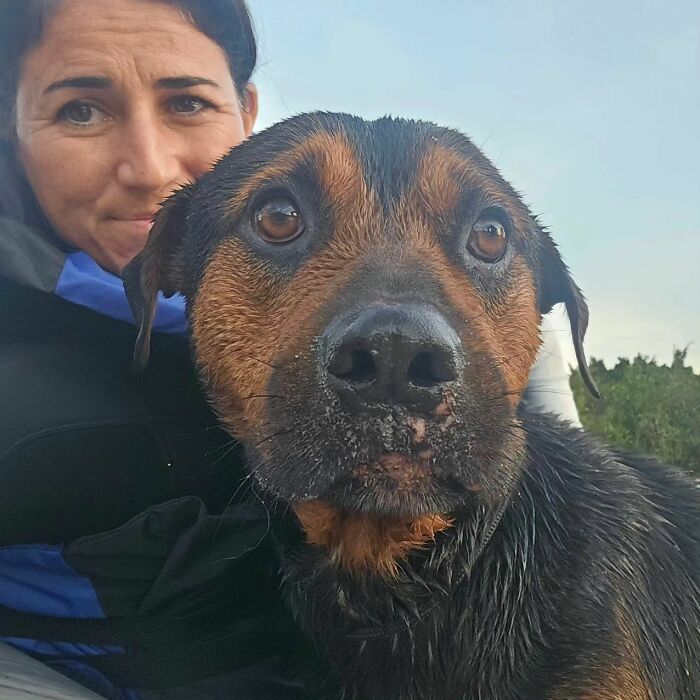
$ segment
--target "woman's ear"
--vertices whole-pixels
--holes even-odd
[[[246,84],[244,96],[244,107],[242,113],[243,124],[246,137],[251,136],[257,119],[259,105],[257,88],[254,83],[250,82]]]
[[[601,394],[589,370],[583,347],[583,342],[588,324],[589,312],[584,296],[572,278],[554,243],[546,231],[540,230],[539,262],[538,279],[540,313],[547,314],[556,303],[564,303],[570,323],[573,342],[579,369],[585,385],[594,397],[601,398]]]
[[[134,366],[137,371],[144,369],[148,361],[152,328],[157,306],[158,293],[160,289],[167,298],[182,290],[183,282],[182,268],[179,255],[187,228],[187,215],[195,185],[190,184],[183,187],[165,201],[156,216],[144,250],[125,267],[122,274],[126,295],[139,328],[134,353]]]

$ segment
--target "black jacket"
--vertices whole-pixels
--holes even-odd
[[[54,292],[67,254],[13,170],[11,159],[2,151],[0,163],[0,636],[110,697],[126,697],[124,688],[140,691],[187,686],[184,697],[198,697],[197,683],[212,697],[305,697],[295,680],[300,642],[280,598],[276,551],[269,537],[268,512],[242,487],[244,474],[240,448],[218,427],[196,380],[185,336],[155,333],[148,370],[137,376],[130,369],[136,327],[58,297]]]

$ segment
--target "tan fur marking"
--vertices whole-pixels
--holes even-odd
[[[493,339],[493,355],[502,372],[507,389],[514,404],[518,403],[527,384],[530,371],[535,360],[541,341],[539,333],[540,315],[537,304],[536,290],[531,270],[522,258],[517,258],[512,265],[512,281],[496,304],[488,310],[491,321],[490,327]]]
[[[248,438],[253,426],[259,425],[264,416],[265,400],[252,398],[266,394],[266,387],[270,376],[276,333],[269,312],[278,293],[275,283],[263,266],[250,258],[239,242],[228,239],[214,255],[202,280],[192,315],[192,337],[204,381],[215,401],[219,416],[232,433],[242,438]]]
[[[234,434],[245,439],[264,430],[267,387],[273,368],[298,351],[308,348],[308,339],[316,334],[319,315],[329,295],[339,288],[352,272],[352,266],[338,262],[325,252],[309,262],[288,282],[279,281],[260,263],[250,259],[240,242],[227,239],[213,256],[204,276],[192,313],[192,336],[204,380],[214,400],[220,418]]]
[[[618,623],[618,639],[619,659],[608,669],[603,673],[601,679],[593,683],[591,688],[586,690],[582,693],[573,694],[569,685],[557,690],[552,696],[551,700],[623,700],[657,700],[651,693],[644,676],[639,647],[622,611],[617,609],[616,616]]]
[[[355,573],[370,572],[386,578],[397,577],[399,570],[399,561],[412,550],[421,548],[433,541],[437,533],[450,527],[453,521],[441,515],[431,515],[418,518],[381,518],[371,515],[342,511],[325,502],[316,500],[295,504],[294,509],[307,535],[309,543],[325,548],[333,560],[347,570]]]
[[[435,146],[427,150],[422,157],[415,183],[415,193],[430,217],[437,221],[443,221],[452,215],[457,205],[464,186],[467,175],[466,171],[468,164],[463,157],[442,146]]]

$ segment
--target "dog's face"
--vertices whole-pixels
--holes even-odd
[[[588,311],[548,235],[488,160],[461,134],[434,125],[389,119],[367,122],[347,115],[309,114],[280,123],[237,147],[210,172],[169,199],[158,216],[146,249],[124,273],[130,301],[143,320],[138,356],[146,359],[156,289],[186,294],[196,361],[221,421],[245,444],[253,474],[265,491],[294,505],[313,542],[330,544],[346,514],[367,514],[372,522],[403,523],[420,539],[420,528],[439,529],[475,499],[493,503],[509,493],[518,476],[523,439],[515,413],[538,349],[540,316],[558,302],[566,303],[582,373],[589,380],[581,347]]]

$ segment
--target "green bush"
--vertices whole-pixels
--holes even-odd
[[[700,477],[700,375],[695,374],[691,367],[685,366],[687,349],[674,351],[673,361],[670,366],[657,364],[655,360],[639,355],[631,361],[622,357],[613,368],[607,369],[601,360],[592,359],[590,366],[591,372],[603,396],[601,400],[594,399],[585,388],[578,370],[572,370],[570,382],[583,426],[612,445],[636,453],[656,456],[662,461],[694,472]]]

